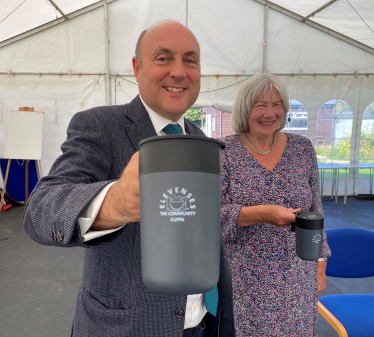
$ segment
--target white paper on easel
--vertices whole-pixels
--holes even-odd
[[[42,142],[43,118],[43,112],[31,111],[7,111],[6,124],[6,133],[4,158],[9,159],[16,159],[39,160],[41,159]]]

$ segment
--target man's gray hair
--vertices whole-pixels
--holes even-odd
[[[136,44],[135,54],[137,61],[140,67],[141,65],[141,55],[140,48],[142,40],[145,34],[150,28],[147,29],[143,31],[142,32],[139,37]]]
[[[141,33],[137,41],[135,51],[135,55],[138,63],[141,68],[141,54],[140,49],[142,40],[147,31],[161,23],[169,21],[176,21],[171,19],[167,19],[156,23],[143,31]]]
[[[278,90],[283,104],[283,117],[277,131],[279,131],[285,127],[287,119],[287,115],[289,108],[289,100],[287,92],[284,86],[276,76],[272,74],[257,73],[250,78],[241,88],[235,101],[231,124],[232,130],[237,134],[245,133],[249,131],[248,120],[252,109],[254,105],[260,97],[260,95],[264,95],[267,90],[274,88]]]

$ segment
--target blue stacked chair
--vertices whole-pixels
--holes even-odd
[[[343,278],[362,278],[374,276],[374,232],[362,229],[348,228],[341,228],[337,229],[326,230],[327,240],[332,252],[332,256],[328,260],[326,272],[327,276]],[[341,294],[339,295],[331,295],[320,297],[318,304],[318,311],[338,333],[342,337],[374,337],[374,295],[364,294]]]

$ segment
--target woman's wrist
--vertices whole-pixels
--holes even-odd
[[[245,206],[240,209],[239,217],[237,222],[239,226],[249,226],[258,223],[263,222],[262,210],[263,206],[261,205],[257,205],[259,206]]]

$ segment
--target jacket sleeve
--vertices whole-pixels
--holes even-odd
[[[110,142],[108,134],[100,124],[99,120],[89,112],[80,112],[73,117],[67,131],[67,140],[62,144],[61,149],[63,153],[54,163],[48,176],[43,177],[38,183],[31,195],[27,204],[23,218],[23,223],[25,231],[30,238],[43,245],[67,246],[90,246],[105,245],[120,235],[121,230],[100,240],[96,240],[87,244],[83,243],[78,222],[79,215],[97,194],[108,184],[114,180],[107,180],[112,164],[112,158]]]
[[[311,189],[312,197],[312,204],[310,210],[312,212],[316,212],[324,214],[320,192],[320,188],[319,173],[317,160],[315,151],[311,143],[309,143],[310,158],[311,162],[310,164],[311,172],[309,180],[309,184]],[[331,252],[327,242],[327,239],[325,231],[323,231],[322,245],[321,250],[321,257],[327,257],[331,256]]]

